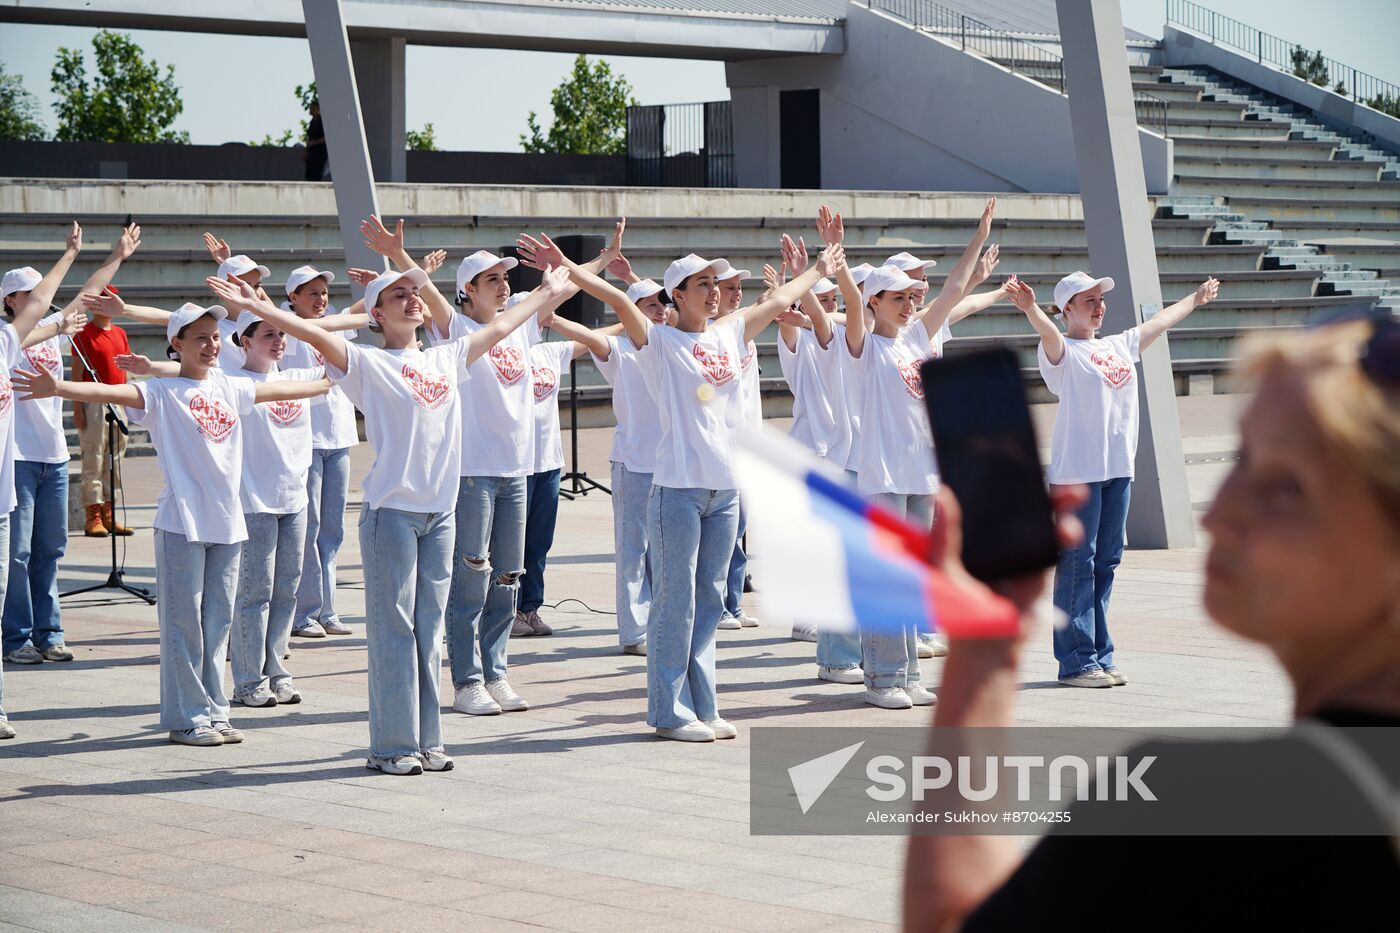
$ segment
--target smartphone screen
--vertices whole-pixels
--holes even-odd
[[[941,480],[955,492],[962,510],[963,562],[971,574],[985,581],[1003,579],[1053,566],[1058,555],[1053,513],[1041,467],[1035,433],[1016,356],[1008,349],[1001,348],[924,362],[921,372]]]

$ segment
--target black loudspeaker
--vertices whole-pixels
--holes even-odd
[[[600,300],[580,291],[568,300],[556,311],[557,315],[591,329],[604,326],[604,304]],[[555,243],[568,258],[577,263],[591,262],[606,246],[605,238],[598,235],[567,235],[555,238]],[[533,290],[540,284],[541,272],[521,264],[507,272],[512,292]],[[501,256],[519,256],[513,243],[501,248]]]

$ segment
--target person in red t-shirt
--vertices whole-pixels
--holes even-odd
[[[114,494],[106,464],[108,434],[103,405],[75,402],[73,406],[75,423],[79,433],[82,460],[80,486],[85,512],[85,535],[102,538],[108,534],[131,535],[131,529],[117,523],[113,504]],[[126,384],[126,373],[116,366],[115,356],[131,352],[126,332],[109,317],[93,311],[90,321],[72,340],[91,366],[99,382],[111,385]],[[75,352],[72,370],[74,381],[91,381],[91,377]],[[127,446],[126,433],[116,431],[114,456],[120,461]],[[122,408],[112,406],[124,423],[127,417]],[[119,463],[116,474],[119,489],[121,472]]]

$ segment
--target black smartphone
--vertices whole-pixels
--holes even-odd
[[[129,213],[126,217],[123,223],[123,229],[130,227],[133,221],[133,216]]]
[[[1016,355],[1008,349],[1001,348],[926,361],[920,368],[940,476],[956,495],[962,510],[963,562],[971,574],[984,581],[1004,579],[1054,566],[1058,556],[1053,510],[1044,479],[1037,443]]]

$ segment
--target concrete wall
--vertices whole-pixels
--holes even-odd
[[[1170,67],[1201,66],[1210,67],[1313,111],[1325,122],[1329,122],[1347,131],[1368,134],[1383,146],[1400,152],[1400,120],[1349,99],[1240,52],[1217,44],[1208,38],[1167,24],[1163,41],[1165,64]]]
[[[823,187],[934,190],[1074,192],[1079,188],[1066,98],[1045,86],[906,26],[901,22],[853,3],[848,8],[845,55],[837,57],[803,57],[727,63],[727,80],[735,102],[736,162],[740,185],[772,187],[777,181],[766,158],[776,120],[769,103],[781,89],[818,88],[821,92],[821,152]],[[1166,193],[1171,177],[1171,141],[1144,129],[1140,134],[1149,193]]]

